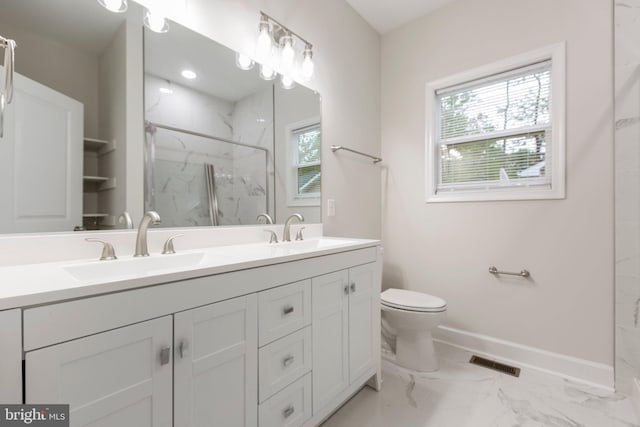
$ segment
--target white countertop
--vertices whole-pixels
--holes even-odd
[[[173,255],[154,254],[147,258],[136,258],[124,256],[112,261],[99,261],[92,259],[66,261],[0,267],[0,310],[37,305],[90,296],[133,289],[141,287],[281,263],[380,245],[380,240],[321,237],[316,237],[302,241],[272,244],[264,243],[250,243],[185,250]]]

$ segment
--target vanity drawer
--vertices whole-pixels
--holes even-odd
[[[259,349],[259,401],[262,402],[312,369],[311,334],[311,326],[291,334]]]
[[[294,427],[303,425],[312,416],[311,381],[311,373],[309,373],[295,382],[263,403],[259,407],[259,427]]]
[[[268,290],[259,293],[259,346],[263,346],[279,338],[305,327],[311,323],[311,279],[293,283]]]

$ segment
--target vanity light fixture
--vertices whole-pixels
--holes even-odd
[[[265,80],[274,80],[277,75],[276,71],[268,65],[262,64],[260,66],[260,77]]]
[[[185,78],[191,80],[197,78],[197,74],[194,71],[186,69],[184,70],[182,70],[181,75]]]
[[[116,13],[122,13],[126,11],[128,7],[127,0],[97,0],[99,4],[109,11]]]
[[[267,15],[261,13],[261,17],[259,25],[259,32],[256,47],[256,56],[259,61],[264,62],[271,56],[273,43],[271,34],[270,30],[270,26]]]
[[[295,52],[293,46],[293,40],[290,33],[281,37],[280,42],[280,62],[281,68],[283,73],[287,74],[291,72],[293,68],[295,59]]]
[[[270,69],[277,68],[277,71],[284,75],[293,76],[299,76],[306,81],[310,80],[313,76],[314,72],[314,66],[312,58],[312,45],[308,41],[265,13],[260,11],[259,33],[256,45],[255,57],[257,61],[263,64],[267,64]],[[304,46],[304,50],[300,47],[297,51],[296,46]],[[296,38],[300,43],[294,42]],[[273,49],[274,44],[278,49]],[[299,56],[299,61],[295,58]]]
[[[238,52],[236,54],[236,66],[242,70],[249,70],[253,68],[255,64],[255,62],[248,56]]]
[[[312,58],[313,54],[312,52],[311,45],[307,44],[303,53],[303,60],[301,66],[301,72],[302,78],[308,81],[313,77],[314,71],[314,64]]]
[[[143,22],[146,27],[152,31],[159,33],[166,33],[169,29],[169,25],[167,21],[164,16],[156,12],[146,9],[144,16]]]

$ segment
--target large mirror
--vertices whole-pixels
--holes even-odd
[[[318,94],[300,85],[285,91],[278,82],[261,80],[256,69],[245,71],[236,67],[234,51],[171,21],[168,33],[153,33],[142,26],[144,8],[130,1],[127,13],[110,13],[94,0],[3,0],[0,22],[0,35],[17,41],[15,56],[15,97],[4,113],[4,134],[0,141],[0,233],[70,231],[79,226],[89,230],[122,228],[119,215],[128,210],[136,224],[145,208],[159,211],[165,227],[256,224],[258,213],[267,213],[281,223],[293,212],[302,212],[307,222],[320,222],[320,102]],[[196,79],[187,79],[180,73],[187,68],[196,73]]]

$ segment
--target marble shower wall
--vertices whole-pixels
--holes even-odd
[[[267,155],[264,151],[241,147],[224,142],[157,128],[153,134],[147,133],[147,158],[154,157],[153,167],[147,167],[145,174],[145,208],[158,210],[162,218],[162,225],[167,227],[211,225],[204,167],[204,163],[214,164],[219,212],[219,225],[231,225],[255,223],[256,214],[267,211],[268,182],[266,168]],[[253,145],[258,145],[273,150],[272,116],[273,112],[271,92],[266,90],[235,102],[220,99],[147,74],[145,78],[145,117],[148,121]],[[172,90],[172,94],[160,93],[161,86]],[[249,114],[254,114],[253,120],[249,119]]]
[[[615,186],[616,294],[616,338],[615,361],[616,389],[626,393],[630,391],[633,377],[640,378],[640,180],[640,0],[616,0],[615,5],[615,118],[616,122],[615,139]]]

